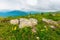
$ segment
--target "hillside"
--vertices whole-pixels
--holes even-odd
[[[0,18],[0,40],[60,40],[60,25],[56,26],[56,28],[51,27],[50,25],[51,25],[55,27],[54,25],[56,24],[51,23],[53,24],[49,24],[41,20],[44,18],[51,20],[55,22],[58,22],[59,21],[60,22],[60,13],[53,13],[53,15],[50,11],[50,13],[36,14],[31,14],[26,16],[22,16],[10,17],[4,18]],[[18,25],[13,25],[9,23],[10,22],[6,20],[16,19],[20,19],[18,18],[25,18],[29,19],[30,18],[34,18],[38,20],[38,24],[36,26],[36,31],[38,32],[34,33],[32,32],[30,27],[26,27],[22,29],[19,28]],[[12,11],[12,13],[13,13],[13,12]],[[59,24],[59,23],[58,23],[58,24]]]

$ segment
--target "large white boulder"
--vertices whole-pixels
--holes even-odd
[[[58,28],[59,24],[55,21],[50,19],[43,18],[42,21],[46,22],[47,24],[57,26]]]
[[[32,27],[36,25],[37,25],[37,20],[32,18],[28,19],[22,18],[21,17],[20,22],[19,28],[28,27]]]

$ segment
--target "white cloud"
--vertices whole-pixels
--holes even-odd
[[[38,11],[45,11],[43,10],[47,11],[51,10],[49,11],[54,10],[60,10],[60,0],[0,0],[0,10],[7,10],[5,9],[10,10],[19,10],[32,11],[32,10],[35,11],[33,10]]]
[[[28,0],[26,1],[28,5],[34,6],[37,5],[37,0]]]

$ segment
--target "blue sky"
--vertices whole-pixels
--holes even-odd
[[[0,10],[17,10],[30,11],[60,11],[60,0],[0,0]]]

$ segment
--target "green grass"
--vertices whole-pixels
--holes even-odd
[[[36,33],[32,32],[31,28],[32,29],[33,28],[27,27],[26,27],[22,29],[19,28],[18,25],[13,25],[8,22],[3,22],[1,23],[0,21],[0,40],[38,40],[37,37],[39,37],[39,40],[60,40],[60,28],[57,28],[53,29],[48,26],[50,25],[48,25],[42,21],[42,17],[43,18],[51,19],[56,21],[60,20],[60,16],[56,15],[57,16],[53,16],[48,14],[49,15],[45,14],[41,15],[42,14],[37,14],[33,15],[35,14],[31,15],[23,16],[13,17],[1,18],[0,20],[8,19],[10,20],[13,19],[26,18],[36,18],[38,20],[38,24],[36,26],[36,30],[37,32]],[[14,30],[15,26],[17,28],[18,29]],[[46,26],[48,27],[43,27]],[[60,15],[60,14],[59,13],[59,15]],[[11,19],[9,19],[9,18],[10,18]]]

